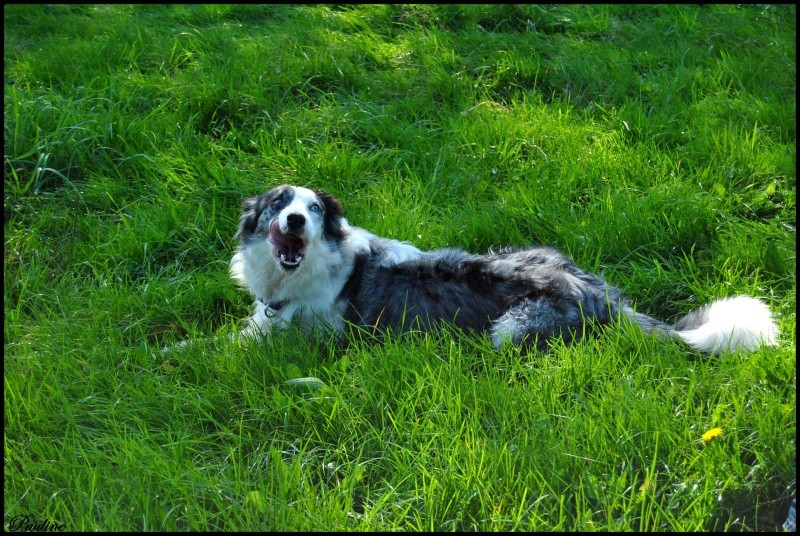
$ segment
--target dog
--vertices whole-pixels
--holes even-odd
[[[321,329],[339,332],[352,325],[377,333],[432,329],[449,322],[465,331],[486,332],[497,348],[509,343],[546,350],[556,338],[571,344],[603,327],[625,318],[641,326],[645,332],[662,334],[683,341],[697,351],[712,354],[756,349],[762,345],[775,346],[778,330],[768,307],[756,298],[741,296],[717,300],[688,314],[672,326],[634,310],[618,290],[597,275],[583,271],[567,255],[548,247],[507,248],[479,256],[457,249],[421,250],[409,243],[380,237],[347,223],[339,201],[324,191],[284,184],[244,201],[237,234],[239,243],[230,265],[231,276],[255,297],[255,311],[241,335],[248,337],[268,335],[275,329],[297,324],[304,329]]]

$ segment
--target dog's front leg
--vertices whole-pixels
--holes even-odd
[[[245,337],[253,339],[268,336],[274,328],[282,328],[289,324],[296,308],[289,306],[284,306],[279,309],[276,309],[260,301],[255,301],[255,307],[254,314],[249,318],[247,327],[239,333],[240,339]]]

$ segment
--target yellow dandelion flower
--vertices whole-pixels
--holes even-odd
[[[719,437],[723,434],[723,428],[716,427],[709,430],[702,435],[702,439],[704,443],[708,443],[713,440]]]
[[[654,481],[648,477],[649,478],[645,478],[645,480],[643,484],[638,488],[641,493],[645,493],[649,491],[654,488]]]

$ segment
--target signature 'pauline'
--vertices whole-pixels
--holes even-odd
[[[37,519],[33,516],[29,515],[19,515],[10,519],[7,527],[9,532],[61,532],[65,531],[65,525],[56,523],[46,519],[42,520]]]

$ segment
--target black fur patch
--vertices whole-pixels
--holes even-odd
[[[342,209],[341,205],[337,199],[322,190],[316,190],[315,193],[323,204],[324,210],[324,222],[323,235],[327,238],[338,242],[344,239],[344,235],[341,224],[342,214]]]

